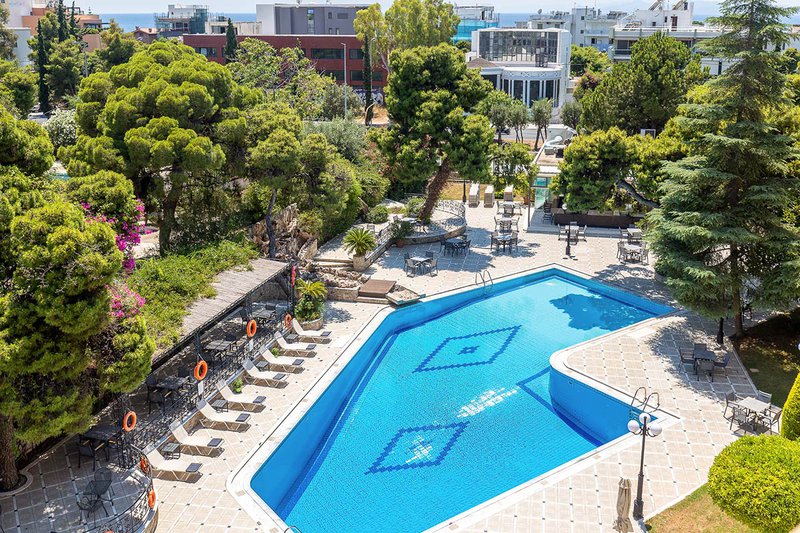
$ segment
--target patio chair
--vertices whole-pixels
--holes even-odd
[[[586,233],[587,225],[584,225],[582,228],[578,227],[577,239],[581,240],[586,241]]]
[[[679,349],[680,361],[681,364],[691,364],[696,372],[695,364],[694,351],[691,349],[686,349],[682,348]]]
[[[726,370],[732,356],[731,353],[727,353],[721,362],[716,360],[713,362],[714,364],[715,369],[719,368],[723,369],[723,370],[726,376],[727,375],[727,371]]]
[[[428,267],[429,272],[431,276],[433,275],[433,271],[436,270],[438,276],[438,259],[434,258],[429,262]]]
[[[304,358],[294,358],[293,360],[289,357],[276,357],[271,351],[267,350],[261,354],[260,358],[264,363],[268,365],[269,370],[279,372],[295,374],[299,374],[304,370],[303,366],[304,362]],[[258,369],[263,370],[262,366],[258,361],[254,364]]]
[[[220,438],[216,438],[210,439],[195,435],[189,435],[186,429],[180,421],[173,421],[169,426],[170,432],[180,446],[181,452],[193,455],[211,456],[214,457],[219,455],[225,450],[220,446],[224,441]]]
[[[471,240],[467,239],[468,240],[465,240],[461,248],[464,252],[466,256],[469,254],[471,250]]]
[[[695,367],[698,381],[701,373],[705,373],[710,377],[712,382],[714,381],[713,371],[714,369],[714,362],[709,360],[703,359],[697,359],[695,363]]]
[[[82,461],[82,457],[87,457],[92,459],[93,471],[96,469],[97,461],[97,451],[95,447],[89,442],[81,442],[79,437],[78,446],[78,468],[80,468]]]
[[[779,424],[782,413],[782,408],[773,405],[764,413],[759,413],[756,423],[770,432],[774,432],[774,427]]]
[[[101,467],[95,471],[94,476],[95,486],[98,487],[98,492],[102,494],[109,492],[115,496],[115,493],[113,487],[113,473],[109,468]]]
[[[328,330],[305,330],[296,318],[292,318],[292,323],[291,321],[292,328],[301,341],[305,342],[325,344],[331,342],[332,338],[332,332]]]
[[[641,261],[644,264],[649,264],[649,249],[646,245],[642,247],[642,249],[640,253]]]
[[[729,408],[737,408],[739,407],[737,403],[736,404],[737,396],[735,391],[731,391],[725,394],[725,407],[723,413],[723,418],[728,419],[727,412]]]
[[[735,421],[740,427],[744,425],[748,424],[752,421],[750,412],[747,410],[734,403],[730,406],[732,410],[731,413],[729,430],[730,428],[731,430]]]
[[[275,332],[275,339],[279,348],[284,354],[299,357],[314,357],[316,354],[315,349],[317,344],[311,343],[288,343],[283,336],[281,332]]]
[[[257,385],[275,388],[283,388],[287,386],[286,375],[285,373],[277,373],[273,375],[271,372],[265,372],[257,369],[251,360],[245,360],[243,366],[246,372],[250,382]]]
[[[558,239],[559,241],[564,240],[566,240],[567,236],[567,230],[566,226],[562,226],[560,223],[558,226],[559,230],[558,235]]]
[[[77,505],[81,512],[81,520],[86,512],[86,521],[88,521],[89,517],[93,517],[93,524],[96,524],[96,517],[94,516],[97,511],[102,508],[107,518],[109,515],[103,500],[91,494],[80,494],[77,501]]]
[[[623,259],[623,261],[626,257],[625,245],[625,241],[618,241],[617,254],[617,259]]]
[[[246,395],[242,393],[234,393],[224,380],[220,380],[215,386],[221,398],[228,403],[228,408],[238,411],[245,412],[261,412],[265,407],[266,396],[262,395]]]
[[[468,203],[469,207],[477,207],[479,204],[479,193],[480,185],[477,183],[472,183],[469,190]]]
[[[154,390],[149,394],[148,403],[148,414],[152,412],[152,407],[154,403],[164,414],[166,411],[166,396],[163,391],[159,390]]]
[[[416,275],[418,267],[417,263],[408,258],[404,260],[404,272],[408,275]]]
[[[197,409],[202,416],[199,421],[201,426],[208,429],[215,429],[225,431],[242,432],[247,431],[250,427],[248,421],[251,415],[249,413],[231,412],[217,413],[206,400],[201,400],[196,405]]]
[[[144,453],[147,458],[151,468],[151,473],[154,478],[170,481],[177,481],[191,483],[197,482],[202,476],[200,470],[202,463],[193,462],[182,458],[167,459],[152,445],[144,449]]]
[[[757,393],[757,399],[765,403],[771,403],[772,394],[771,393],[767,393],[760,390],[758,390]]]

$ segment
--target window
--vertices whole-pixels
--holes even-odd
[[[215,48],[203,47],[196,47],[195,50],[198,53],[206,57],[218,57],[217,53],[218,53],[217,49]]]
[[[595,38],[591,38],[591,44],[593,45],[597,44],[597,39]]]
[[[347,20],[348,18],[348,14],[347,12],[343,12],[341,13],[337,13],[337,19],[342,20]]]
[[[584,30],[580,30],[580,33],[581,35],[584,34]]]
[[[517,99],[522,100],[523,96],[523,80],[513,80],[513,92],[512,96]]]
[[[535,101],[540,99],[540,81],[536,80],[531,80],[529,90],[530,101]]]
[[[362,82],[364,81],[363,72],[362,70],[350,70],[349,73],[349,81],[356,82]]]
[[[581,16],[581,19],[582,21],[585,20],[585,16]]]
[[[544,98],[548,98],[552,99],[554,95],[554,81],[552,80],[546,80],[545,83],[545,91]]]
[[[339,48],[316,48],[311,50],[311,58],[317,60],[324,59],[337,60],[341,60],[344,58],[344,54],[343,49]]]
[[[333,29],[331,28],[328,29],[328,34],[333,34]]]
[[[328,12],[327,17],[328,19],[332,19],[332,12]]]
[[[344,71],[342,70],[326,70],[321,73],[324,75],[328,75],[332,76],[335,80],[340,82],[344,81]]]
[[[350,48],[348,54],[349,52],[349,59],[354,60],[363,60],[364,57],[363,50],[359,48]]]
[[[383,72],[377,71],[373,73],[373,82],[383,82],[384,80]]]
[[[315,9],[307,9],[307,33],[311,34],[315,33]]]
[[[652,27],[656,27],[657,24],[654,20],[652,23]]]

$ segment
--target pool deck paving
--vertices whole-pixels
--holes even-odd
[[[724,393],[734,390],[741,395],[753,395],[755,390],[737,357],[732,359],[725,373],[717,372],[713,383],[681,367],[677,350],[701,341],[713,345],[714,324],[682,309],[672,315],[642,323],[563,351],[561,359],[570,372],[584,380],[595,379],[630,397],[641,385],[660,394],[661,408],[674,418],[659,437],[648,439],[644,489],[645,515],[650,516],[693,491],[705,482],[714,456],[737,437],[723,417]],[[258,524],[227,489],[230,476],[254,450],[268,440],[280,422],[295,408],[310,401],[304,397],[366,323],[384,307],[368,303],[327,302],[325,328],[333,331],[333,343],[318,346],[317,357],[306,360],[304,373],[289,375],[289,385],[281,390],[246,385],[243,395],[264,394],[267,408],[251,415],[249,431],[239,433],[202,429],[193,434],[208,437],[223,437],[225,450],[219,457],[201,457],[203,477],[195,484],[154,480],[159,502],[159,532],[203,531],[207,532],[284,531],[272,524]],[[512,253],[492,253],[489,247],[495,209],[467,208],[468,236],[472,242],[471,252],[465,256],[441,257],[438,244],[392,247],[366,271],[378,279],[397,280],[400,285],[428,295],[475,284],[476,274],[488,270],[493,279],[553,264],[576,270],[596,280],[672,305],[664,285],[655,280],[651,265],[623,264],[616,258],[617,239],[589,236],[587,241],[572,246],[572,257],[565,256],[565,243],[551,233],[520,233],[520,247]],[[612,531],[619,478],[637,479],[641,438],[630,436],[559,473],[514,490],[444,527],[448,531],[483,532],[563,532]],[[403,253],[414,255],[431,250],[439,257],[439,274],[408,276],[403,271]],[[17,527],[3,515],[5,531],[36,531],[45,529]]]

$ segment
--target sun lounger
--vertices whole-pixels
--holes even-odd
[[[264,372],[257,369],[251,360],[245,360],[243,365],[250,382],[257,385],[278,388],[283,388],[287,386],[286,375],[285,373],[280,373],[274,374],[271,372]]]
[[[226,412],[220,413],[216,411],[204,399],[197,403],[197,409],[203,416],[200,420],[200,424],[205,428],[239,432],[246,431],[251,426],[248,422],[251,415],[249,413],[231,412]]]
[[[485,188],[484,195],[484,207],[492,208],[494,204],[494,189],[493,185],[489,185]]]
[[[159,479],[170,481],[178,481],[190,483],[196,483],[202,476],[200,469],[202,464],[181,458],[166,460],[156,448],[152,445],[147,448],[144,451],[150,465],[152,476]]]
[[[514,188],[513,184],[508,186],[504,188],[504,193],[503,198],[504,202],[513,202],[514,198]]]
[[[294,331],[303,342],[318,343],[323,344],[330,343],[332,339],[332,332],[328,330],[305,330],[296,318],[293,318],[291,323]]]
[[[468,201],[469,199],[469,207],[477,207],[479,204],[479,195],[480,185],[477,183],[472,183],[470,187]]]
[[[265,407],[266,396],[240,393],[235,394],[223,379],[215,385],[222,399],[228,403],[228,409],[236,411],[251,412],[261,412]]]
[[[314,350],[317,346],[312,343],[288,343],[280,332],[276,332],[275,337],[277,343],[281,351],[286,355],[302,357],[312,357],[317,354]]]
[[[265,371],[265,370],[282,373],[298,374],[304,371],[303,363],[305,359],[293,359],[289,356],[283,356],[279,358],[274,355],[269,351],[265,351],[261,356],[261,361],[255,361],[255,365],[258,370]]]
[[[199,455],[215,457],[221,454],[225,450],[221,446],[223,439],[202,437],[195,435],[189,435],[184,426],[179,421],[175,421],[170,424],[170,430],[173,436],[181,446],[180,449],[181,453],[186,453],[192,455]]]

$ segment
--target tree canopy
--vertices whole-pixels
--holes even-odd
[[[592,46],[581,47],[573,44],[571,48],[570,71],[570,75],[578,77],[582,76],[588,72],[603,72],[611,67],[611,61],[606,53],[604,53]]]

